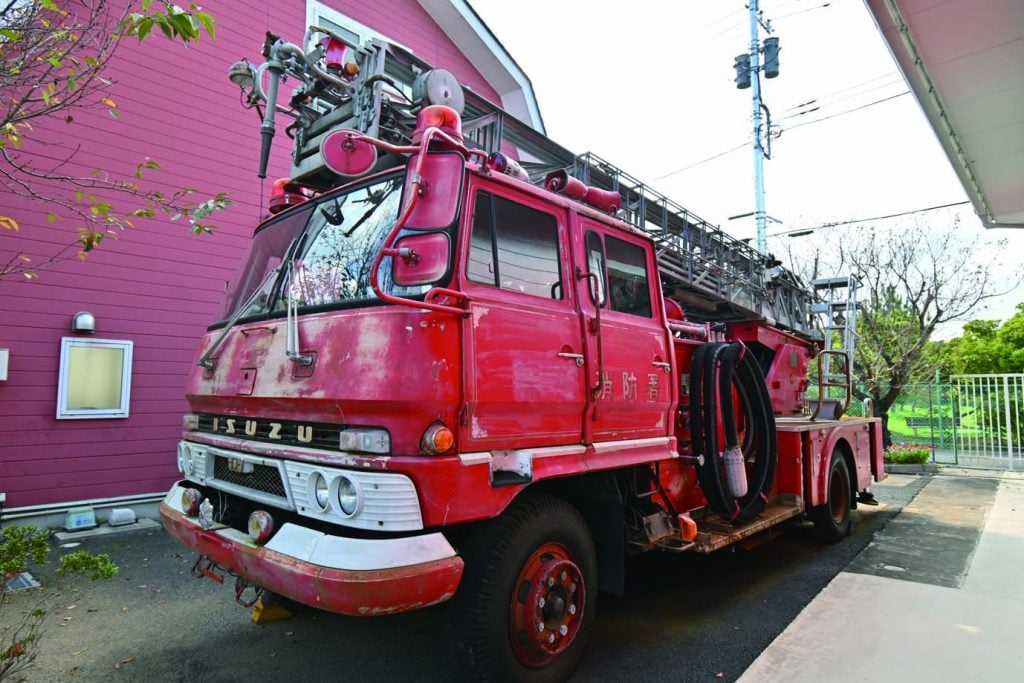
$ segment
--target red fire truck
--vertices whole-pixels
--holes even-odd
[[[236,63],[229,74],[263,118],[260,175],[264,175],[279,115],[291,117],[292,176],[274,183],[269,217],[259,225],[220,322],[209,328],[186,386],[190,405],[177,455],[182,477],[160,506],[165,529],[199,554],[194,573],[220,579],[233,574],[240,603],[255,589],[343,615],[388,615],[449,601],[456,663],[467,677],[552,680],[568,678],[585,649],[599,590],[621,592],[626,554],[652,550],[704,553],[769,537],[783,521],[806,515],[824,541],[838,541],[850,531],[850,511],[883,474],[880,422],[839,417],[848,400],[807,400],[809,362],[831,357],[833,372],[819,372],[822,398],[830,384],[849,384],[846,357],[826,349],[813,325],[809,295],[781,264],[723,232],[594,155],[575,156],[398,47],[381,43],[354,46],[325,28],[311,27],[302,48],[268,33],[262,64]],[[299,84],[288,99],[278,95],[285,76]]]

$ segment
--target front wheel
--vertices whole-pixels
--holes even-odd
[[[832,453],[829,464],[827,486],[827,498],[826,502],[811,509],[810,514],[817,535],[823,542],[836,543],[849,535],[852,525],[850,514],[851,506],[851,490],[849,470],[841,452],[837,450]]]
[[[514,503],[500,518],[481,527],[462,549],[466,567],[457,595],[452,605],[454,659],[464,680],[559,681],[569,678],[583,653],[595,615],[597,583],[595,550],[588,528],[577,510],[565,501],[550,496],[530,496]]]

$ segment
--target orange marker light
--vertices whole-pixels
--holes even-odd
[[[424,451],[430,454],[442,454],[450,450],[454,444],[454,434],[449,428],[440,423],[433,423],[424,433],[422,438],[421,445]]]

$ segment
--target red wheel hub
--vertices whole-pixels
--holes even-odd
[[[581,571],[565,547],[556,543],[548,543],[533,552],[520,571],[514,588],[510,608],[510,635],[514,652],[524,666],[541,667],[569,647],[577,635],[582,621],[585,602],[585,589]]]

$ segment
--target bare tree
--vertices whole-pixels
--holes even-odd
[[[853,364],[854,396],[872,400],[876,414],[882,418],[886,445],[891,443],[887,422],[888,412],[905,387],[922,377],[925,346],[942,323],[966,319],[979,310],[984,302],[1013,290],[1020,282],[1020,276],[999,277],[997,257],[979,237],[969,237],[955,220],[950,227],[938,228],[923,222],[905,228],[881,231],[869,226],[851,229],[840,237],[835,229],[828,231],[832,247],[817,249],[810,260],[802,264],[809,275],[857,276],[861,287],[859,297],[862,303],[857,319],[855,356]]]
[[[86,108],[104,107],[114,119],[120,118],[116,103],[107,93],[112,81],[104,75],[109,61],[124,38],[133,37],[142,42],[155,28],[169,39],[189,43],[199,40],[202,31],[214,37],[214,19],[193,4],[189,12],[169,2],[140,1],[123,12],[114,11],[107,0],[0,0],[0,92],[5,93],[0,104],[0,180],[9,192],[31,203],[46,207],[48,222],[73,221],[77,230],[64,246],[38,264],[17,249],[6,263],[0,263],[0,277],[19,274],[32,279],[40,268],[90,251],[107,237],[132,226],[133,220],[166,214],[173,220],[184,219],[195,233],[209,232],[208,215],[230,204],[224,193],[204,200],[194,199],[195,188],[163,190],[143,185],[144,172],[160,168],[156,160],[145,158],[139,162],[132,177],[123,178],[99,168],[77,173],[79,148],[34,136],[35,127],[50,120],[72,122],[77,111]],[[16,234],[20,229],[18,220],[0,207],[0,227]]]

